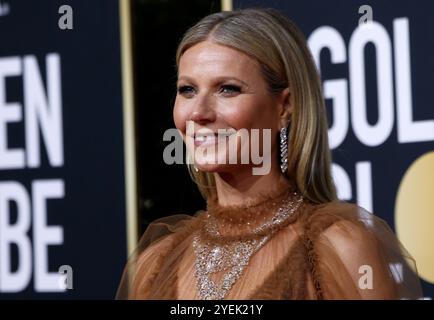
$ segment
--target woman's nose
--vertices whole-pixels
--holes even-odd
[[[198,101],[197,102],[194,109],[190,115],[190,120],[195,122],[196,123],[201,124],[205,124],[210,122],[214,122],[216,117],[215,111],[211,101],[208,99],[203,98]]]

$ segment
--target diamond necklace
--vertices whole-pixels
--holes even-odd
[[[255,253],[268,241],[289,218],[293,217],[295,213],[303,201],[303,197],[295,192],[293,194],[295,200],[291,198],[287,198],[283,200],[282,204],[272,218],[253,230],[253,234],[259,235],[255,238],[246,240],[237,240],[223,244],[212,243],[209,239],[203,240],[199,231],[196,231],[193,238],[193,246],[195,254],[195,269],[194,274],[196,278],[196,285],[200,298],[204,300],[222,300],[226,296],[249,262],[251,257]],[[216,226],[216,221],[213,219],[208,219],[204,231],[213,236],[219,236],[220,234]],[[209,274],[229,269],[231,270],[223,275],[223,279],[219,285],[211,280]],[[269,234],[262,235],[265,231],[269,231]]]

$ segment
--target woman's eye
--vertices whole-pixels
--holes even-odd
[[[241,92],[241,88],[239,86],[233,85],[223,85],[220,90],[220,92],[224,94],[224,95],[231,96],[235,95]]]
[[[190,96],[194,94],[194,88],[191,86],[180,86],[178,89],[178,93],[185,96]]]

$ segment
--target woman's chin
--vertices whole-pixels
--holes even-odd
[[[219,172],[223,170],[223,167],[227,167],[227,165],[217,164],[197,164],[196,162],[195,167],[199,170],[203,172],[214,173],[215,173]]]
[[[248,165],[226,164],[197,164],[196,162],[195,166],[197,169],[203,172],[212,173],[230,173],[235,174],[240,173],[242,170],[250,168],[249,167]]]
[[[250,166],[245,164],[240,164],[240,160],[239,162],[237,158],[236,161],[230,161],[236,163],[229,163],[229,158],[228,154],[224,153],[212,154],[204,157],[198,154],[195,158],[195,167],[201,171],[206,172],[212,173],[227,172],[231,172],[235,173]]]

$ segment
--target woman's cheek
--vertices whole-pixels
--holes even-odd
[[[250,116],[249,108],[241,101],[231,101],[231,103],[227,103],[219,106],[218,110],[219,118],[223,120],[226,124],[233,128],[239,129],[244,128],[248,128],[248,124]]]
[[[237,108],[236,112],[232,112],[225,115],[224,116],[225,119],[229,126],[238,129],[251,129],[255,121],[255,117],[254,113],[252,113],[250,109],[239,107],[241,108]]]
[[[183,133],[185,133],[186,129],[187,113],[188,112],[183,111],[181,107],[177,104],[176,103],[173,112],[173,116],[176,128],[182,132]]]

